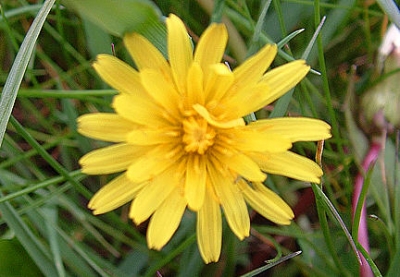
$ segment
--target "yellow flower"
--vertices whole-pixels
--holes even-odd
[[[227,31],[223,24],[212,24],[201,37],[194,52],[183,22],[177,17],[171,14],[166,21],[168,33],[168,62],[148,40],[137,34],[129,34],[124,37],[124,42],[137,67],[137,71],[115,57],[108,55],[99,55],[93,66],[100,76],[120,93],[114,99],[112,105],[116,113],[100,113],[81,116],[78,120],[80,133],[93,138],[117,143],[87,154],[79,160],[84,173],[91,174],[122,173],[97,192],[88,205],[97,214],[108,212],[132,200],[129,215],[137,225],[151,217],[147,232],[147,241],[150,248],[161,249],[170,239],[178,227],[186,207],[197,213],[197,239],[200,252],[205,262],[218,261],[220,254],[222,230],[221,206],[229,226],[239,239],[249,236],[250,223],[246,202],[261,215],[278,224],[289,224],[293,216],[292,209],[276,194],[261,183],[267,178],[265,172],[286,176],[300,180],[319,183],[322,170],[315,162],[289,151],[294,141],[312,141],[330,138],[330,126],[320,120],[305,118],[283,118],[259,120],[246,125],[242,117],[263,107],[272,102],[296,85],[310,70],[303,60],[294,61],[265,73],[277,53],[276,45],[267,45],[232,72],[221,62],[227,41]]]

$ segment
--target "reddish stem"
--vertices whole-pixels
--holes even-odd
[[[360,197],[361,192],[364,182],[364,176],[369,169],[374,165],[377,160],[382,149],[382,142],[375,142],[373,141],[370,146],[369,150],[362,163],[362,168],[363,172],[359,172],[356,177],[355,180],[354,188],[352,205],[353,217]],[[369,254],[369,244],[367,224],[367,216],[366,207],[364,199],[360,200],[364,202],[362,208],[361,213],[358,232],[358,241]],[[360,277],[372,277],[374,276],[365,258],[361,254],[362,264],[360,270]]]

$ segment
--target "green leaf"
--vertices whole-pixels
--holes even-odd
[[[0,261],[1,259],[0,268],[0,277],[15,277],[22,276],[29,277],[42,276],[42,275],[39,269],[32,260],[18,240],[14,238],[10,240],[0,240]]]
[[[38,238],[36,238],[32,231],[25,223],[21,217],[15,209],[8,203],[0,203],[0,210],[2,217],[9,227],[9,228],[13,230],[16,236],[34,261],[44,274],[46,276],[57,276],[57,271],[55,267],[48,251],[41,242]],[[0,191],[0,197],[3,197],[3,195]]]
[[[36,41],[48,14],[54,4],[55,0],[48,0],[43,5],[32,24],[22,43],[8,76],[0,97],[0,148],[2,143],[7,125],[10,117],[21,82],[24,75],[35,45]]]
[[[152,42],[162,53],[166,54],[166,42],[165,38],[166,34],[166,30],[164,25],[161,21],[162,14],[158,8],[153,2],[146,0],[84,0],[63,0],[64,4],[78,12],[84,20],[89,20],[99,27],[102,28],[111,34],[119,37],[123,37],[125,33],[134,32],[140,33]]]

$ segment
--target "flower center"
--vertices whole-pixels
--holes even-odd
[[[189,117],[183,121],[183,131],[184,129],[183,142],[186,144],[185,149],[188,152],[196,152],[199,154],[204,154],[208,148],[214,144],[214,139],[216,135],[215,129],[207,123],[207,121],[200,117]]]

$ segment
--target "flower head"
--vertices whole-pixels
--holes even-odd
[[[129,215],[137,225],[151,217],[147,232],[147,241],[150,248],[160,249],[167,243],[176,230],[187,207],[197,214],[197,239],[200,252],[205,262],[218,261],[220,253],[222,230],[221,208],[230,227],[239,239],[249,236],[250,223],[246,202],[260,214],[278,224],[289,224],[294,215],[289,206],[275,193],[262,185],[267,173],[278,174],[305,181],[319,182],[322,171],[315,162],[289,151],[294,141],[309,141],[330,138],[329,125],[319,120],[304,118],[283,118],[260,120],[246,125],[242,117],[265,106],[275,100],[299,82],[310,70],[303,60],[291,62],[265,73],[277,53],[276,45],[267,45],[237,68],[231,71],[221,62],[227,41],[227,31],[223,24],[212,24],[202,35],[194,52],[183,23],[178,17],[171,15],[166,20],[168,35],[168,62],[163,56],[149,41],[137,34],[125,35],[124,42],[138,69],[134,69],[111,55],[99,55],[94,65],[95,70],[111,86],[120,92],[111,103],[116,113],[100,113],[81,116],[78,120],[80,133],[93,138],[117,143],[87,154],[80,161],[84,173],[92,174],[122,173],[97,192],[88,205],[97,214],[106,213],[132,200]]]

